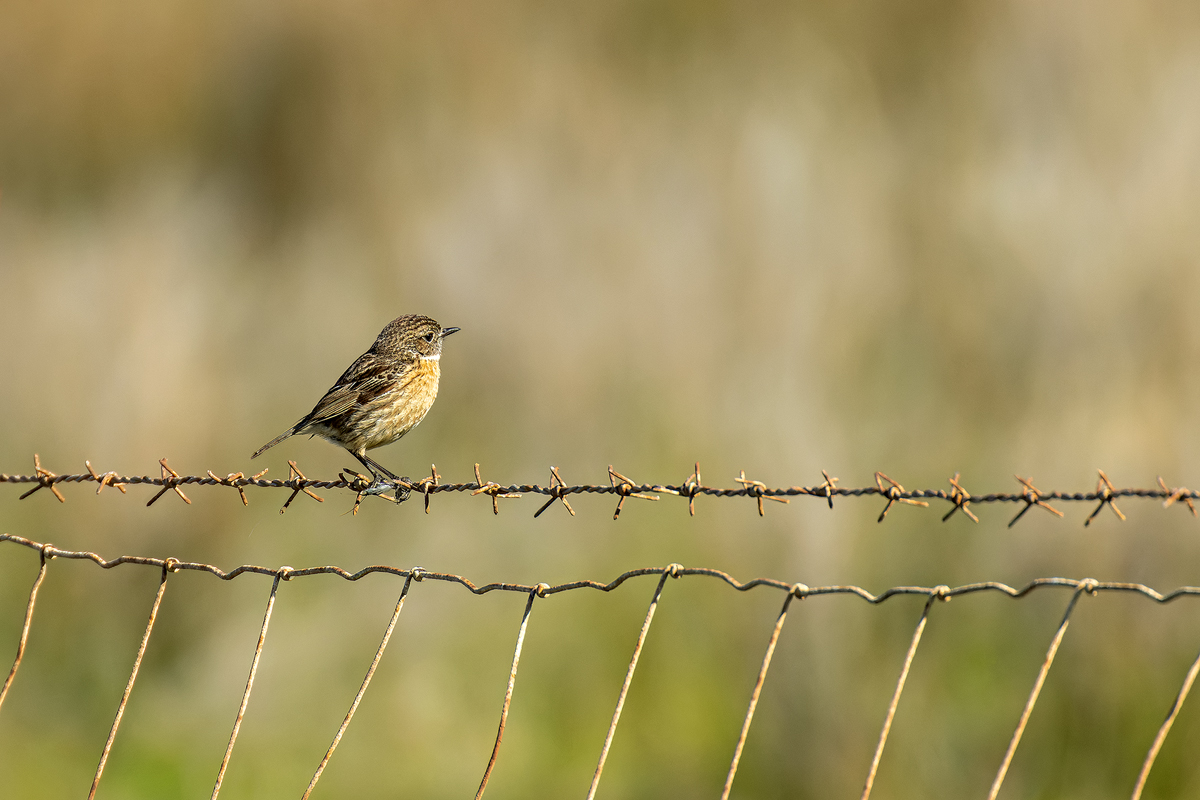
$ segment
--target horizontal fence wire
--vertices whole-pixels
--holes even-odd
[[[769,578],[741,581],[721,570],[672,565],[629,570],[606,582],[582,580],[556,584],[489,583],[478,586],[463,575],[375,564],[352,572],[336,566],[302,568],[244,565],[226,572],[216,565],[133,555],[107,559],[93,552],[67,550],[10,534],[0,534],[0,544],[7,542],[38,552],[41,562],[30,593],[16,658],[4,686],[6,693],[20,667],[34,614],[35,601],[50,560],[59,558],[89,561],[107,570],[127,563],[158,569],[162,575],[130,677],[114,719],[92,787],[94,795],[136,678],[170,574],[186,570],[201,571],[228,581],[247,573],[271,576],[272,585],[244,691],[211,797],[217,799],[250,698],[257,667],[267,639],[268,626],[281,583],[312,575],[334,574],[352,582],[377,572],[404,579],[397,604],[359,690],[305,792],[307,798],[328,763],[361,701],[389,640],[413,583],[433,580],[459,584],[477,596],[495,591],[527,593],[502,706],[499,728],[476,797],[482,798],[498,757],[516,681],[522,646],[535,602],[569,590],[592,589],[608,593],[637,577],[654,576],[658,578],[647,613],[637,636],[587,796],[595,794],[637,664],[668,578],[711,577],[741,592],[766,586],[785,592],[783,607],[776,618],[737,738],[721,796],[728,797],[750,729],[755,708],[792,600],[846,594],[877,605],[897,596],[915,595],[926,598],[889,705],[864,785],[862,800],[869,798],[892,723],[934,602],[979,593],[994,593],[1021,599],[1036,591],[1057,588],[1072,592],[996,774],[988,797],[996,798],[1064,637],[1073,611],[1082,597],[1106,593],[1124,593],[1142,596],[1162,605],[1182,597],[1200,596],[1200,587],[1183,586],[1164,593],[1142,584],[1056,577],[1038,578],[1017,588],[1001,582],[980,582],[954,587],[896,586],[876,594],[856,585],[811,586]],[[1192,664],[1132,783],[1132,800],[1138,800],[1154,762],[1200,668],[1200,654]]]
[[[929,507],[931,499],[950,504],[941,520],[946,521],[958,511],[978,523],[971,505],[1016,503],[1021,507],[1008,524],[1010,528],[1035,506],[1061,518],[1065,515],[1051,502],[1097,503],[1083,522],[1087,527],[1107,505],[1120,520],[1127,519],[1115,501],[1135,498],[1161,501],[1163,506],[1185,505],[1195,518],[1200,492],[1183,487],[1170,487],[1160,475],[1157,479],[1158,488],[1117,488],[1101,469],[1095,489],[1084,493],[1037,489],[1031,478],[1016,477],[1020,491],[973,494],[964,489],[958,473],[948,480],[951,489],[908,489],[882,472],[874,472],[875,485],[853,488],[837,486],[839,479],[824,471],[822,484],[772,488],[739,472],[738,488],[723,488],[703,485],[698,462],[690,476],[680,484],[637,483],[608,466],[608,484],[566,484],[555,467],[550,467],[550,484],[503,484],[483,480],[478,462],[474,465],[475,482],[446,483],[433,465],[429,476],[421,479],[380,480],[344,469],[336,480],[308,479],[293,461],[289,461],[289,479],[266,479],[267,470],[248,476],[240,471],[221,477],[210,470],[204,475],[179,475],[161,458],[160,475],[122,476],[114,472],[99,473],[85,460],[86,473],[57,474],[43,467],[36,453],[34,474],[0,474],[0,484],[35,484],[18,498],[25,499],[46,488],[62,503],[66,500],[59,487],[68,483],[96,483],[97,494],[110,485],[125,493],[127,486],[144,485],[160,489],[145,505],[149,506],[171,491],[188,504],[192,503],[182,488],[221,486],[235,488],[244,506],[249,503],[245,488],[284,489],[292,492],[279,510],[282,514],[301,493],[322,503],[323,499],[314,490],[343,490],[355,493],[354,514],[365,497],[376,496],[399,504],[415,493],[423,496],[425,513],[429,513],[432,496],[453,493],[487,496],[498,515],[501,499],[515,499],[529,493],[549,498],[532,515],[537,518],[558,500],[572,516],[575,512],[567,497],[579,494],[616,495],[619,499],[612,518],[618,519],[628,498],[656,501],[664,494],[687,499],[689,512],[694,515],[696,497],[748,497],[755,501],[759,515],[765,515],[765,500],[785,503],[801,495],[825,500],[831,509],[836,498],[880,498],[886,502],[877,520],[881,523],[895,504]]]

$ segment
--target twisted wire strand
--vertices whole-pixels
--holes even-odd
[[[245,564],[226,572],[216,565],[166,558],[123,556],[108,560],[94,552],[67,550],[12,534],[0,534],[0,543],[9,542],[43,553],[47,559],[59,558],[91,561],[105,570],[128,564],[165,568],[170,572],[189,570],[206,572],[228,582],[246,573],[276,576],[284,569],[288,580],[322,574],[333,574],[349,581],[358,581],[370,574],[379,573],[425,581],[432,580],[459,584],[476,596],[498,591],[526,593],[535,592],[541,597],[584,588],[610,593],[630,579],[648,575],[660,576],[674,567],[647,567],[628,570],[609,581],[577,580],[552,585],[499,582],[478,585],[461,575],[431,571],[421,567],[404,568],[387,565],[372,565],[353,572],[334,565],[303,568],[270,567]],[[805,587],[803,597],[851,593],[872,604],[879,604],[895,596],[908,595],[954,597],[986,591],[997,591],[1014,598],[1020,598],[1039,588],[1054,586],[1077,589],[1086,581],[1093,581],[1096,591],[1140,594],[1159,603],[1170,602],[1182,596],[1200,596],[1200,586],[1182,586],[1164,593],[1140,583],[1105,581],[1056,577],[1036,578],[1017,588],[997,581],[976,582],[948,589],[944,587],[896,586],[875,594],[862,587],[852,584]],[[718,579],[739,591],[747,591],[763,585],[790,592],[796,584],[777,579],[757,578],[743,582],[726,572],[714,568],[674,566],[678,576],[706,576]]]
[[[43,467],[36,455],[34,474],[0,474],[0,484],[35,484],[20,496],[22,500],[46,488],[65,503],[58,486],[68,483],[98,483],[97,494],[110,485],[125,493],[125,487],[141,485],[160,488],[146,505],[152,505],[168,491],[174,491],[185,503],[191,503],[181,487],[220,486],[235,488],[244,504],[248,504],[245,488],[286,489],[292,492],[280,511],[285,511],[301,492],[321,502],[313,490],[343,490],[355,493],[354,513],[365,497],[376,495],[398,504],[414,493],[423,495],[427,514],[432,496],[449,493],[485,494],[498,514],[500,499],[532,494],[550,498],[533,515],[538,516],[557,500],[573,515],[567,496],[581,494],[616,495],[619,499],[614,519],[619,518],[625,499],[632,498],[657,501],[662,493],[688,499],[689,512],[694,514],[696,497],[747,497],[756,501],[759,515],[764,515],[764,499],[787,503],[792,497],[807,496],[826,500],[832,508],[834,498],[882,497],[887,502],[878,520],[882,522],[895,503],[928,507],[930,499],[952,504],[943,522],[960,510],[977,523],[971,504],[1025,504],[1008,525],[1014,524],[1031,509],[1038,506],[1058,516],[1064,516],[1051,502],[1098,503],[1083,523],[1088,526],[1107,505],[1120,520],[1126,519],[1114,502],[1132,498],[1160,500],[1164,507],[1181,504],[1198,516],[1195,500],[1200,499],[1200,491],[1170,486],[1159,476],[1159,488],[1117,488],[1101,469],[1095,490],[1087,492],[1038,489],[1030,479],[1016,476],[1021,491],[970,494],[962,487],[957,473],[949,481],[951,489],[907,489],[883,473],[875,472],[876,485],[852,488],[836,486],[838,479],[827,476],[822,484],[771,488],[740,473],[738,489],[707,486],[701,482],[698,463],[692,475],[681,484],[637,483],[608,467],[609,484],[566,484],[552,466],[550,484],[503,484],[483,480],[475,464],[476,481],[445,484],[434,466],[429,477],[376,483],[351,470],[343,470],[336,480],[307,478],[292,461],[289,479],[265,479],[266,470],[249,477],[238,471],[221,478],[210,470],[206,475],[180,475],[169,466],[166,458],[160,460],[161,475],[120,476],[113,472],[99,473],[86,461],[87,473],[56,474]]]

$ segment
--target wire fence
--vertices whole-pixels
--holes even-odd
[[[0,534],[0,544],[8,543],[37,552],[41,560],[29,594],[14,662],[0,690],[0,713],[24,657],[39,592],[52,559],[88,560],[106,570],[127,564],[159,570],[161,575],[130,674],[101,752],[88,798],[95,796],[137,677],[170,576],[183,571],[200,571],[227,582],[247,573],[273,578],[245,686],[210,796],[217,799],[247,710],[281,582],[327,573],[353,582],[378,572],[404,581],[391,616],[359,688],[302,797],[309,798],[349,726],[378,667],[414,583],[437,581],[459,584],[474,595],[509,591],[526,595],[494,743],[475,797],[482,798],[498,759],[513,697],[524,640],[535,604],[560,593],[589,589],[607,593],[643,576],[657,579],[621,685],[586,797],[595,797],[640,657],[668,579],[711,579],[743,592],[756,589],[783,592],[782,604],[767,642],[735,744],[720,797],[729,798],[777,644],[794,600],[836,595],[855,596],[875,606],[900,595],[925,597],[887,709],[861,793],[862,800],[870,798],[900,699],[935,603],[961,596],[990,593],[1016,598],[1054,589],[1070,592],[1068,601],[991,784],[989,800],[998,795],[1080,598],[1105,593],[1137,595],[1161,604],[1200,595],[1200,586],[1183,586],[1164,593],[1142,584],[1053,577],[1035,579],[1018,588],[996,581],[957,586],[896,586],[876,595],[857,585],[813,586],[771,578],[757,578],[743,582],[722,570],[674,565],[628,570],[607,583],[587,579],[557,584],[490,583],[479,585],[460,575],[380,564],[353,571],[334,566],[300,568],[244,565],[228,571],[211,564],[142,556],[103,557],[95,552],[68,550],[12,534]],[[1097,503],[1085,521],[1087,525],[1107,504],[1120,519],[1126,518],[1113,501],[1126,498],[1158,499],[1165,506],[1184,504],[1195,514],[1196,492],[1159,482],[1159,489],[1118,489],[1101,472],[1096,491],[1084,493],[1041,491],[1025,478],[1020,492],[971,495],[954,476],[950,490],[908,490],[882,473],[876,473],[876,485],[852,490],[836,486],[837,479],[826,474],[822,485],[774,489],[740,475],[741,488],[723,489],[702,485],[698,466],[689,478],[679,485],[637,484],[609,467],[609,485],[567,485],[553,468],[551,485],[503,485],[482,480],[477,464],[474,483],[442,483],[435,468],[428,479],[378,484],[356,473],[342,473],[337,481],[308,480],[292,462],[289,480],[267,480],[259,475],[180,476],[162,460],[160,476],[120,476],[88,469],[87,473],[60,476],[45,469],[36,458],[34,475],[0,475],[0,483],[36,484],[21,496],[22,500],[44,488],[62,500],[61,484],[96,482],[98,493],[109,485],[122,491],[137,484],[159,488],[148,505],[172,490],[188,503],[183,486],[228,486],[237,490],[245,504],[247,487],[287,489],[291,492],[281,512],[302,492],[320,500],[313,489],[354,492],[354,509],[366,497],[392,491],[392,502],[400,502],[415,491],[423,495],[427,512],[432,495],[450,492],[488,495],[496,512],[499,499],[526,494],[547,496],[535,517],[558,500],[573,514],[567,495],[582,493],[618,495],[616,518],[627,498],[654,499],[662,493],[686,498],[693,514],[696,497],[748,497],[755,500],[761,515],[765,499],[782,501],[802,495],[823,499],[831,506],[840,496],[885,499],[881,522],[895,503],[925,506],[934,498],[950,504],[943,520],[960,511],[977,522],[969,504],[1014,503],[1022,505],[1010,526],[1035,505],[1062,517],[1051,501]],[[1200,670],[1200,653],[1184,675],[1175,698],[1148,749],[1132,785],[1131,798],[1139,799],[1156,758]]]
[[[273,579],[244,691],[210,797],[217,798],[244,718],[281,581],[285,582],[320,574],[333,574],[352,582],[374,573],[384,573],[403,579],[402,589],[383,636],[356,695],[302,797],[310,795],[348,727],[379,664],[414,582],[437,581],[459,584],[477,596],[495,591],[527,594],[494,744],[475,798],[482,797],[499,754],[518,671],[522,646],[535,601],[565,592],[586,589],[610,592],[637,577],[654,576],[658,578],[642,625],[638,633],[587,795],[594,798],[640,656],[668,578],[714,578],[741,592],[761,587],[784,592],[783,604],[770,635],[741,726],[720,797],[728,798],[773,655],[793,600],[830,595],[853,595],[875,606],[897,596],[916,595],[926,597],[889,704],[860,798],[869,798],[906,681],[934,603],[968,595],[991,592],[1019,599],[1041,589],[1068,589],[1071,595],[990,788],[989,800],[997,796],[1080,597],[1105,593],[1135,594],[1162,604],[1184,597],[1200,596],[1200,587],[1184,586],[1163,594],[1142,584],[1053,577],[1036,579],[1018,588],[997,581],[954,586],[896,586],[876,595],[856,585],[809,586],[764,577],[742,582],[722,570],[671,565],[626,571],[607,583],[585,580],[559,584],[490,583],[478,586],[462,575],[376,564],[353,572],[334,566],[302,568],[244,565],[227,572],[210,564],[128,555],[108,560],[93,552],[66,550],[10,534],[0,534],[0,540],[39,552],[41,563],[30,591],[16,656],[0,693],[0,710],[22,662],[38,595],[52,558],[88,560],[105,569],[128,564],[160,569],[161,577],[126,687],[119,704],[97,766],[89,796],[94,798],[143,659],[170,574],[188,570],[204,572],[227,581],[244,574],[262,574]],[[1145,756],[1130,797],[1139,799],[1153,764],[1200,669],[1199,653],[1184,677],[1176,697]]]
[[[499,499],[516,499],[528,493],[548,497],[533,515],[537,518],[558,500],[571,515],[576,514],[567,497],[579,494],[616,495],[619,499],[612,518],[618,519],[628,498],[656,501],[664,494],[687,499],[689,514],[694,514],[696,497],[748,497],[756,502],[759,515],[765,515],[765,500],[787,504],[794,497],[803,496],[824,499],[832,510],[835,498],[880,498],[886,502],[877,520],[881,523],[896,503],[929,508],[929,500],[944,501],[950,506],[942,518],[944,522],[960,511],[976,523],[980,522],[970,505],[1015,503],[1021,506],[1007,526],[1015,525],[1031,508],[1038,507],[1060,518],[1065,516],[1052,502],[1097,503],[1083,522],[1088,525],[1108,506],[1121,521],[1127,519],[1115,501],[1130,498],[1160,500],[1164,508],[1177,504],[1185,505],[1195,518],[1200,492],[1183,487],[1170,487],[1160,475],[1157,479],[1158,488],[1117,488],[1101,469],[1095,489],[1087,492],[1043,491],[1035,486],[1032,479],[1014,476],[1021,487],[1020,491],[972,494],[963,487],[959,472],[949,479],[950,489],[907,490],[899,483],[878,470],[874,473],[875,485],[856,488],[838,487],[839,479],[822,470],[823,481],[816,485],[772,488],[739,472],[739,488],[722,488],[703,485],[698,462],[688,479],[677,485],[637,483],[608,466],[608,484],[567,484],[552,465],[550,484],[502,484],[483,480],[478,462],[474,466],[475,482],[444,483],[434,464],[430,476],[417,480],[402,478],[396,481],[376,479],[345,469],[336,480],[309,480],[294,461],[289,461],[289,479],[266,479],[267,469],[249,476],[239,471],[222,478],[210,470],[204,475],[180,475],[161,458],[159,476],[121,476],[114,472],[99,473],[85,460],[86,473],[56,474],[43,467],[36,453],[34,474],[0,474],[0,483],[35,484],[18,498],[23,500],[46,488],[62,503],[66,500],[58,487],[67,483],[96,483],[98,494],[109,485],[125,493],[127,486],[146,485],[160,489],[145,505],[150,506],[172,490],[183,502],[191,504],[183,486],[226,486],[236,489],[244,506],[250,503],[245,488],[286,489],[292,492],[279,511],[283,514],[301,493],[323,503],[313,489],[350,491],[355,494],[353,513],[368,495],[380,497],[395,503],[405,502],[414,492],[423,495],[425,512],[429,514],[431,498],[437,494],[464,493],[489,497],[495,514],[499,514]]]

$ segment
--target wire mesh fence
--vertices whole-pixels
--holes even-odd
[[[870,798],[907,680],[936,604],[958,597],[989,594],[1017,599],[1052,591],[1066,592],[1066,604],[987,792],[989,800],[998,796],[1081,597],[1124,593],[1160,604],[1200,595],[1200,587],[1187,585],[1162,592],[1145,584],[1058,577],[1039,578],[1018,586],[992,581],[950,586],[895,586],[877,594],[857,585],[812,585],[765,577],[742,581],[722,570],[673,564],[629,570],[608,581],[579,580],[562,583],[476,583],[460,574],[378,564],[351,571],[338,566],[307,567],[243,565],[227,571],[213,564],[144,556],[107,558],[94,552],[70,550],[5,532],[0,542],[36,552],[40,558],[28,597],[13,664],[0,690],[0,725],[4,702],[18,676],[35,616],[38,594],[53,559],[85,560],[107,570],[126,565],[159,571],[159,580],[129,676],[100,753],[88,797],[95,797],[135,685],[171,575],[192,570],[227,581],[249,574],[272,578],[245,684],[210,796],[218,797],[246,714],[281,584],[325,573],[353,582],[378,572],[402,581],[389,621],[354,697],[302,796],[309,798],[347,730],[384,655],[414,583],[432,581],[457,584],[476,596],[500,591],[526,595],[493,744],[475,795],[481,799],[498,760],[514,696],[523,645],[536,605],[562,593],[592,589],[606,594],[642,578],[655,580],[642,625],[631,637],[633,647],[599,751],[586,797],[595,797],[656,611],[670,579],[713,580],[739,591],[780,591],[782,603],[764,647],[753,685],[746,688],[746,706],[719,796],[729,798],[777,645],[794,601],[841,595],[856,597],[875,607],[901,595],[925,597],[886,709],[860,797]],[[1126,498],[1151,499],[1194,509],[1197,492],[1167,485],[1160,477],[1158,489],[1117,489],[1102,471],[1095,492],[1039,491],[1029,479],[1020,479],[1020,492],[969,495],[955,475],[950,490],[908,490],[879,472],[874,486],[851,489],[836,486],[837,479],[825,474],[822,485],[772,488],[741,475],[739,488],[722,489],[703,485],[698,466],[685,482],[675,485],[634,483],[609,467],[609,485],[567,485],[553,468],[551,485],[503,485],[482,480],[477,464],[474,483],[442,483],[435,468],[428,479],[379,485],[360,475],[343,473],[337,480],[310,480],[292,463],[288,480],[266,480],[262,475],[180,476],[162,460],[160,476],[121,476],[93,471],[72,475],[53,474],[36,462],[34,475],[0,475],[0,483],[33,484],[22,499],[44,488],[62,500],[61,484],[92,482],[103,488],[145,485],[159,489],[149,503],[172,491],[188,502],[183,486],[223,486],[235,488],[246,503],[246,487],[290,490],[281,512],[302,492],[313,497],[315,488],[353,493],[355,510],[364,498],[392,491],[391,501],[400,502],[415,492],[423,495],[427,512],[431,496],[447,492],[487,496],[497,512],[499,499],[530,493],[548,497],[535,516],[557,501],[573,514],[567,496],[580,493],[617,494],[616,518],[627,498],[654,499],[665,493],[687,499],[692,514],[697,497],[751,497],[762,514],[764,501],[810,495],[832,505],[836,498],[884,499],[881,522],[895,503],[926,506],[934,499],[949,504],[943,520],[960,511],[978,521],[969,504],[1017,503],[1020,507],[1010,526],[1035,505],[1062,517],[1052,502],[1095,502],[1085,525],[1108,505],[1119,518],[1125,518],[1114,502]],[[1176,696],[1146,751],[1137,774],[1130,776],[1131,798],[1140,798],[1153,766],[1200,669],[1199,653],[1180,681]]]

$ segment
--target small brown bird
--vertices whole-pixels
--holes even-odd
[[[395,319],[384,328],[372,346],[349,367],[309,414],[254,453],[252,459],[291,436],[302,434],[318,435],[350,452],[379,480],[383,477],[399,480],[395,475],[366,455],[367,451],[396,441],[421,422],[436,398],[440,374],[439,362],[444,338],[460,330],[456,327],[442,328],[433,318],[417,315],[406,315]]]

